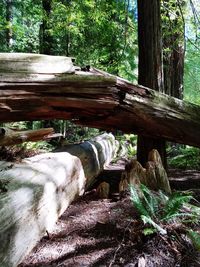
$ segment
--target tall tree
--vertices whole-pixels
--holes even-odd
[[[53,54],[53,48],[52,50],[53,40],[52,31],[50,22],[50,18],[52,10],[52,0],[42,0],[43,16],[42,23],[40,26],[40,53],[49,55]],[[48,127],[53,127],[53,121],[51,120],[47,120],[43,121],[43,127],[47,128]]]
[[[52,30],[51,29],[50,19],[52,8],[52,0],[42,0],[43,14],[43,18],[42,23],[40,27],[40,53],[45,54],[51,55],[53,52],[52,46],[53,42]]]
[[[161,25],[160,0],[151,0],[153,1],[145,0],[138,0],[138,39],[139,55],[138,78],[138,83],[145,86],[149,87],[155,90],[163,92],[163,80],[162,57]],[[166,157],[165,140],[145,136],[141,135],[143,136],[138,136],[137,151],[137,158],[139,162],[143,165],[147,162],[148,152],[154,148],[158,150],[161,156],[164,166],[166,166]]]
[[[185,24],[183,14],[185,5],[185,1],[181,0],[177,1],[173,1],[163,0],[162,3],[162,17],[163,47],[163,55],[164,77],[164,83],[165,93],[178,98],[183,99],[183,80],[184,66],[184,62],[185,46],[184,48],[185,40],[184,32]]]

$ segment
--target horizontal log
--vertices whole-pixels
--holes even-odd
[[[200,107],[196,105],[183,101],[141,86],[133,84],[123,79],[92,68],[90,72],[77,71],[73,74],[46,75],[40,74],[19,73],[0,73],[0,122],[6,122],[24,120],[59,119],[73,120],[74,123],[97,128],[111,130],[119,129],[126,133],[132,133],[144,135],[190,145],[200,147]]]
[[[200,139],[198,138],[200,133],[200,107],[191,103],[177,99],[142,86],[130,84],[129,82],[118,78],[115,86],[120,89],[120,98],[118,107],[114,110],[112,114],[99,117],[95,116],[90,119],[87,119],[87,125],[93,127],[100,128],[104,128],[112,130],[117,128],[126,133],[133,133],[140,134],[157,138],[161,138],[179,143],[187,144],[193,146],[200,147]],[[85,119],[80,119],[79,124],[86,124]]]
[[[52,73],[74,73],[75,71],[72,60],[70,57],[58,56],[53,56],[37,54],[17,53],[0,53],[0,72],[3,73],[21,73],[19,72],[26,73],[47,73],[45,74]]]
[[[25,159],[20,163],[0,162],[0,170],[1,172],[0,183],[0,261],[2,267],[14,267],[18,265],[31,250],[45,233],[45,231],[52,231],[56,221],[73,200],[84,192],[84,190],[90,186],[103,168],[105,164],[108,164],[115,154],[118,148],[118,144],[112,134],[105,134],[88,141],[80,144],[64,147],[59,150],[64,152],[48,153],[35,156],[31,158]]]
[[[0,146],[8,146],[13,145],[20,144],[24,142],[33,141],[48,140],[52,138],[56,138],[62,136],[62,134],[55,134],[53,128],[47,128],[35,130],[29,130],[23,131],[15,130],[8,128],[3,127],[1,128],[0,129]]]

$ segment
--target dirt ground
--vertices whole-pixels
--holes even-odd
[[[150,236],[145,236],[141,234],[141,223],[139,223],[138,216],[128,195],[120,196],[115,195],[110,199],[98,199],[94,190],[79,199],[71,205],[60,218],[53,232],[46,235],[38,244],[29,256],[23,262],[19,267],[30,267],[57,266],[80,267],[86,266],[95,267],[115,267],[119,266],[132,267],[172,267],[170,266],[195,267],[200,266],[200,255],[195,251],[190,242],[183,233],[178,239],[173,235],[165,237],[160,235],[155,234]],[[184,183],[185,188],[193,185],[192,179],[200,181],[200,172],[194,172],[170,170],[169,174],[171,183],[177,184],[179,180],[183,181],[189,179],[185,185]]]

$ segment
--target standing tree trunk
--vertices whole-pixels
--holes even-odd
[[[151,1],[147,0],[142,1],[138,0],[138,35],[139,57],[139,64],[138,73],[139,71],[138,83],[144,86],[149,87],[155,90],[163,92],[163,81],[162,58],[161,26],[160,23],[161,22],[160,13],[160,0],[154,0]],[[137,152],[137,158],[139,162],[143,165],[147,162],[148,157],[148,153],[153,149],[157,149],[162,159],[163,164],[166,168],[166,159],[165,140],[146,137],[142,135],[138,135]]]
[[[53,38],[50,32],[51,27],[50,26],[50,18],[52,7],[52,0],[42,0],[43,16],[42,25],[41,23],[40,30],[40,53],[43,54],[51,55],[52,54],[52,50]],[[53,125],[52,121],[48,120],[44,120],[46,121],[43,121],[43,127],[46,128],[53,127]]]
[[[13,33],[12,32],[12,9],[13,1],[11,0],[6,0],[6,20],[7,24],[6,35],[6,42],[8,50],[10,50],[12,45],[13,40],[12,37]]]
[[[184,54],[185,50],[184,43],[184,30],[185,24],[184,26],[183,10],[185,5],[185,1],[179,0],[181,1],[175,2],[163,1],[162,8],[162,20],[164,20],[162,29],[163,35],[163,55],[164,77],[164,86],[165,90],[164,93],[175,97],[183,100],[183,84],[184,62]],[[174,16],[169,16],[172,12]]]
[[[169,54],[164,54],[164,75],[165,79],[164,83],[165,87],[165,93],[174,97],[181,99],[183,99],[183,81],[184,61],[184,49],[182,45],[178,45],[175,47],[173,47]]]
[[[40,53],[42,54],[46,54],[51,55],[52,53],[52,46],[53,40],[52,36],[50,32],[51,27],[50,26],[50,18],[52,6],[52,0],[42,0],[43,14],[43,18],[42,23],[40,27]]]
[[[184,26],[185,28],[183,14],[185,5],[185,1],[180,0],[178,1],[172,1],[174,2],[166,1],[162,1],[162,16],[163,24],[162,22],[163,42],[163,59],[164,79],[164,83],[165,93],[174,97],[181,99],[183,99],[183,85],[184,65],[185,45]],[[179,147],[181,145],[173,142],[173,146]],[[173,12],[173,16],[169,15]]]

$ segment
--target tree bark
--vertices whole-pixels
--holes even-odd
[[[79,125],[88,126],[112,131],[117,129],[127,133],[135,133],[156,138],[160,138],[179,143],[200,147],[200,107],[196,105],[174,98],[142,86],[134,85],[127,81],[109,74],[92,68],[90,72],[76,71],[74,70],[75,74],[65,73],[57,74],[57,70],[52,67],[51,73],[45,74],[14,72],[9,71],[9,73],[0,73],[0,122],[28,120],[57,119],[68,119]],[[58,59],[57,64],[60,64]],[[0,63],[0,70],[2,65]]]
[[[160,6],[160,0],[154,0],[151,1],[147,0],[142,1],[138,0],[138,37],[139,55],[138,78],[138,83],[144,86],[146,86],[162,93],[163,89],[162,49],[161,33],[161,29]],[[165,140],[152,137],[148,137],[141,135],[138,136],[137,151],[137,158],[140,163],[144,166],[145,162],[147,162],[148,154],[152,149],[157,149],[161,156],[164,166],[166,166],[166,161]]]
[[[53,38],[51,34],[50,19],[51,12],[52,6],[52,0],[42,0],[43,13],[43,17],[42,22],[40,28],[40,53],[43,54],[51,55],[52,54],[52,50]]]
[[[162,13],[164,17],[165,23],[162,23],[163,37],[163,54],[164,76],[164,83],[165,93],[180,99],[183,99],[183,85],[184,63],[185,47],[184,40],[185,36],[184,35],[185,29],[184,31],[185,24],[184,26],[184,21],[183,14],[185,6],[185,1],[181,1],[173,2],[173,3],[165,1],[162,2]],[[170,12],[173,13],[173,18],[170,13]]]
[[[61,150],[66,152],[49,153],[38,155],[31,158],[25,159],[18,163],[1,162],[0,167],[1,171],[0,184],[0,258],[1,266],[9,267],[13,267],[17,266],[36,244],[45,233],[52,230],[59,216],[63,213],[70,203],[85,191],[93,182],[104,166],[110,162],[118,149],[118,145],[112,134],[104,134],[93,139],[77,145],[62,148]]]

